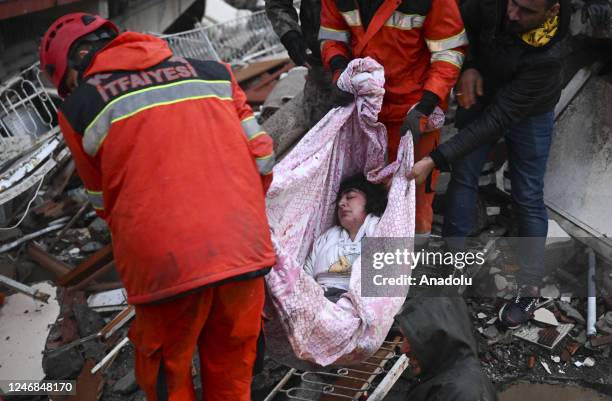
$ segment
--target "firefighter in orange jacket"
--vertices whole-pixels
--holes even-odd
[[[150,400],[195,400],[191,370],[192,357],[197,345],[200,356],[204,400],[250,400],[250,385],[264,299],[264,275],[275,262],[264,206],[265,187],[270,183],[274,157],[271,138],[259,127],[229,67],[215,61],[197,61],[174,56],[164,40],[134,32],[120,33],[112,23],[98,16],[76,13],[63,16],[51,25],[40,44],[41,67],[65,99],[58,114],[59,124],[95,210],[108,222],[112,233],[115,263],[137,315],[128,335],[135,346],[136,378]]]
[[[385,95],[379,119],[387,129],[390,162],[396,158],[400,137],[410,129],[415,142],[415,161],[427,155],[436,147],[439,140],[440,131],[422,133],[427,117],[438,104],[445,109],[449,93],[458,78],[464,58],[464,50],[468,42],[456,0],[322,0],[320,36],[323,62],[332,72],[335,82],[348,63],[350,59],[369,56],[379,62],[385,68]],[[416,187],[416,233],[427,236],[431,230],[433,190],[437,176],[437,170],[426,183]],[[352,100],[351,95],[342,93],[334,84],[338,104],[346,104]]]

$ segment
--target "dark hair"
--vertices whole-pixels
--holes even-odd
[[[68,60],[70,67],[79,70],[83,69],[89,62],[95,53],[116,37],[118,33],[107,27],[101,27],[95,31],[78,39],[70,48]],[[86,56],[87,63],[84,63],[85,60],[79,60],[78,53],[84,49],[88,50],[90,52],[89,57]]]
[[[382,184],[374,184],[368,181],[363,173],[358,173],[343,180],[340,185],[336,199],[336,209],[341,196],[349,191],[354,189],[363,192],[366,197],[366,213],[381,216],[386,208],[387,204],[387,192],[385,186]]]

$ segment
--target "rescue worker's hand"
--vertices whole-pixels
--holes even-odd
[[[583,8],[582,13],[582,19],[585,23],[587,19],[590,20],[593,29],[598,30],[607,28],[610,22],[610,19],[612,15],[612,9],[610,5],[607,0],[590,0],[592,1],[587,1]]]
[[[410,179],[414,179],[417,185],[419,185],[423,183],[435,167],[435,164],[432,158],[427,156],[422,159],[414,164],[412,170],[408,173],[407,178]]]
[[[405,135],[409,129],[411,133],[413,140],[413,144],[417,144],[420,139],[420,137],[424,130],[426,125],[428,116],[421,112],[420,112],[416,107],[409,111],[402,125],[401,130],[401,136]]]
[[[465,71],[462,74],[457,85],[456,96],[459,105],[465,109],[468,109],[476,103],[476,96],[481,96],[484,94],[483,87],[483,80],[479,71],[474,68],[470,68]]]
[[[285,48],[288,52],[289,56],[293,62],[297,65],[301,66],[306,64],[307,56],[307,43],[299,32],[294,30],[290,30],[281,37],[281,42]]]
[[[330,95],[331,99],[331,103],[336,107],[341,106],[346,106],[355,100],[355,98],[353,94],[344,91],[340,89],[337,85],[338,80],[343,71],[345,70],[348,65],[350,60],[343,56],[336,56],[331,59],[330,64],[330,68],[332,75],[332,87]]]
[[[343,107],[348,105],[356,99],[353,94],[342,90],[337,86],[337,82],[332,82],[332,89],[330,94],[331,98],[331,103],[336,107]]]
[[[425,128],[427,124],[429,115],[432,113],[439,101],[439,97],[432,92],[425,90],[420,101],[409,111],[402,125],[400,133],[402,137],[409,129],[411,132],[414,144],[418,143],[421,135],[425,132]]]

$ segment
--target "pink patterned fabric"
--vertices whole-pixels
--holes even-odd
[[[388,206],[375,231],[375,237],[413,237],[415,209],[414,181],[407,181],[406,175],[413,163],[413,151],[411,135],[405,135],[401,141],[397,161],[386,166],[386,128],[377,119],[383,100],[384,72],[382,66],[370,58],[353,60],[339,79],[339,87],[356,95],[356,101],[349,106],[332,109],[274,169],[274,180],[267,196],[267,213],[277,254],[277,264],[266,277],[268,293],[266,309],[267,320],[264,327],[268,353],[281,363],[299,368],[309,367],[308,363],[325,366],[332,364],[348,364],[365,359],[378,349],[384,340],[405,297],[383,298],[360,297],[360,257],[353,265],[349,291],[335,304],[324,297],[322,288],[302,270],[304,262],[315,239],[333,225],[336,194],[342,179],[362,170],[371,182],[380,183],[392,177]],[[430,121],[440,127],[445,119],[438,108]],[[409,266],[405,274],[410,274]]]

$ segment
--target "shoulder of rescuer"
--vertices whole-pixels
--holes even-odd
[[[83,71],[79,86],[62,103],[58,117],[60,126],[90,199],[98,214],[107,220],[111,229],[116,264],[132,303],[154,302],[198,287],[270,268],[275,260],[265,213],[264,191],[271,181],[274,156],[271,138],[259,126],[229,67],[219,62],[190,60],[174,56],[164,40],[134,32],[126,32],[119,35],[97,52]]]

